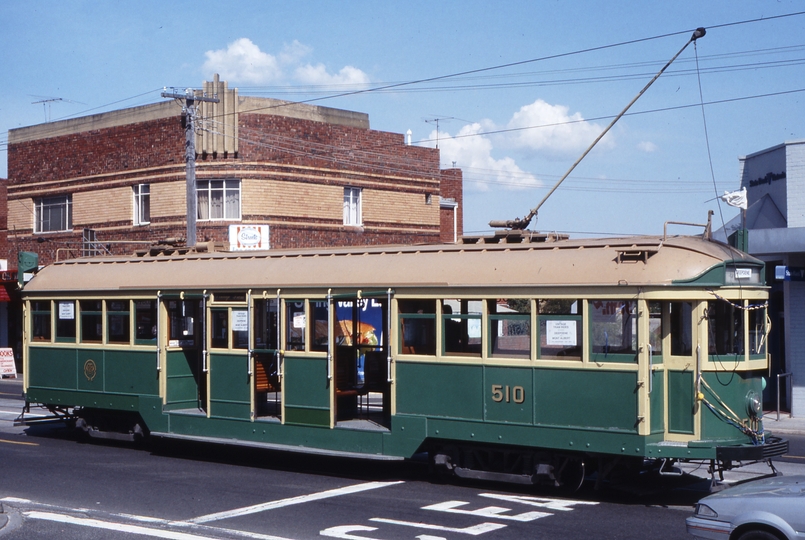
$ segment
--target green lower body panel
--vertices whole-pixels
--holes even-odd
[[[96,393],[77,391],[45,389],[29,387],[26,398],[28,402],[67,407],[80,407],[139,412],[140,396],[125,395],[106,393]]]

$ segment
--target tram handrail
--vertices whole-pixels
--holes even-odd
[[[781,420],[780,419],[781,400],[780,399],[780,378],[788,378],[788,385],[787,385],[789,400],[792,392],[792,372],[788,372],[784,373],[777,374],[777,421]],[[789,413],[789,418],[793,418],[793,408],[789,407],[792,409]]]

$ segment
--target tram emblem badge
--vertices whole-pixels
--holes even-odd
[[[88,359],[84,365],[84,374],[88,381],[91,383],[97,374],[97,368],[96,364],[93,359]]]

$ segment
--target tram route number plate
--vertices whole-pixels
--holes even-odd
[[[0,348],[0,375],[5,376],[9,376],[12,378],[16,378],[17,376],[13,350],[10,348]]]

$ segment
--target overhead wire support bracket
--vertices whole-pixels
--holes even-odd
[[[702,37],[706,34],[705,28],[700,27],[695,30],[690,38],[685,44],[642,89],[611,122],[573,164],[560,179],[534,208],[523,218],[517,218],[510,220],[494,220],[489,222],[489,226],[493,228],[506,228],[516,230],[523,230],[527,228],[532,220],[537,214],[540,208],[576,167],[589,153],[606,134],[632,106],[665,71],[687,47],[691,43]]]

